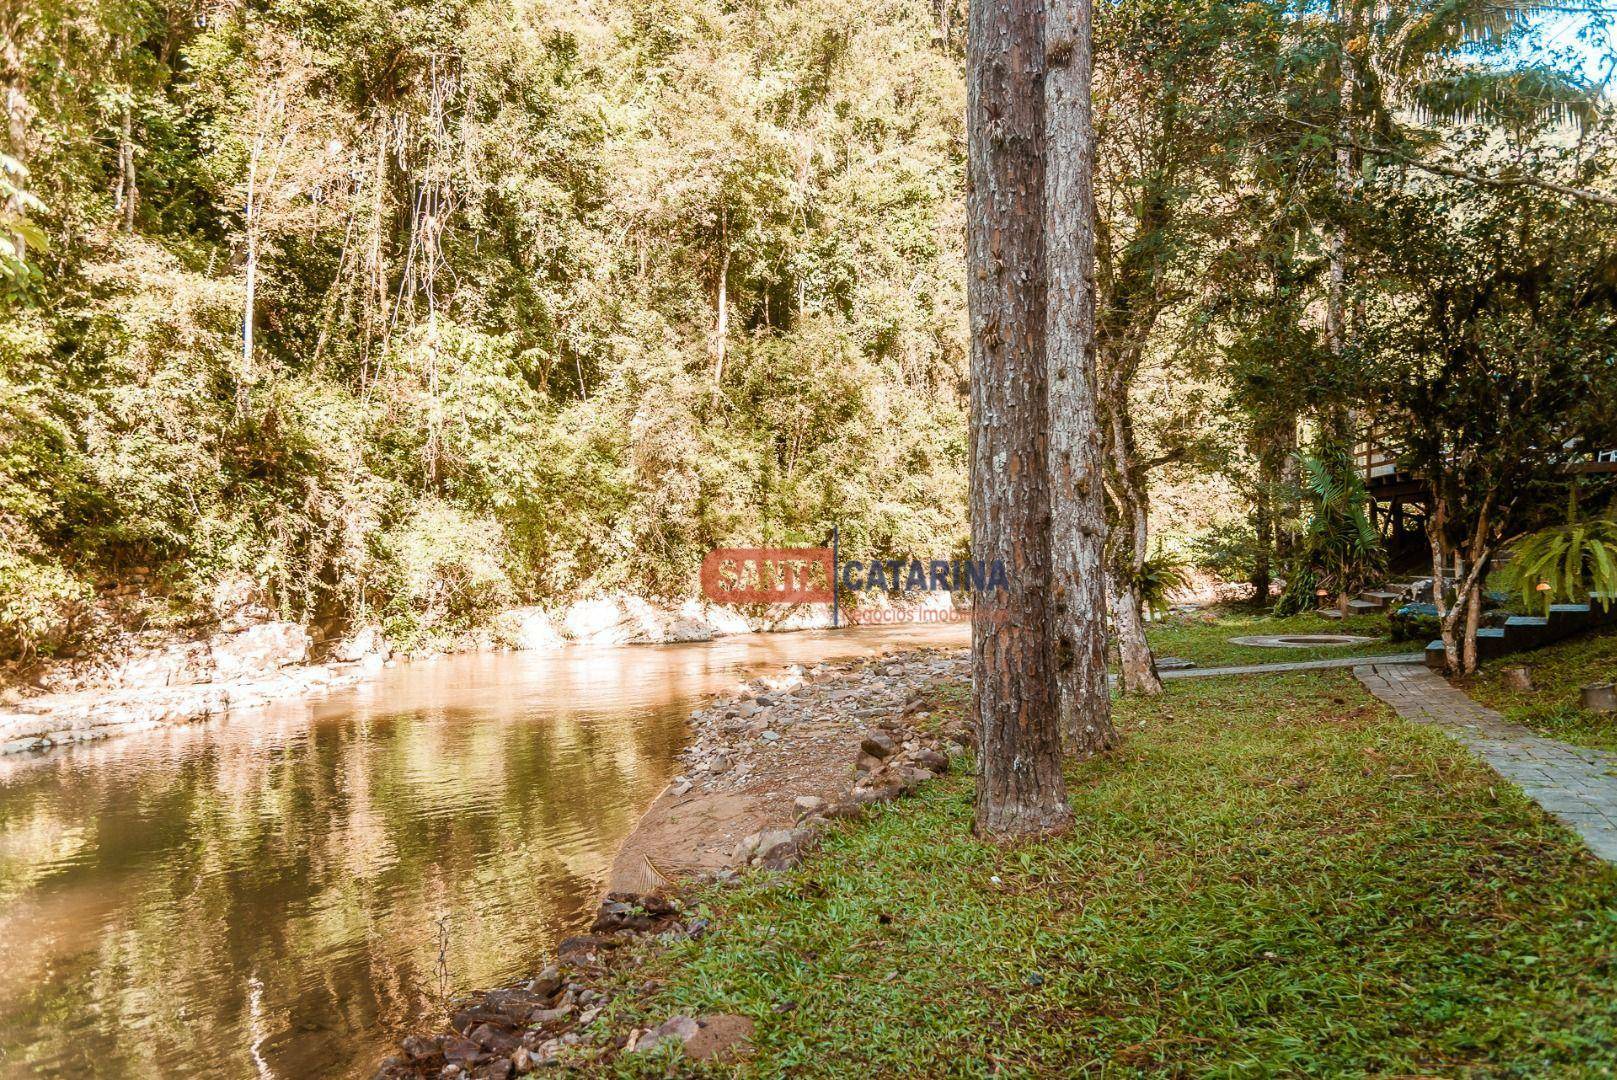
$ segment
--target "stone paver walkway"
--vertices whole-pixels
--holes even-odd
[[[1374,659],[1361,660],[1354,673],[1364,687],[1407,719],[1437,725],[1478,754],[1493,769],[1578,834],[1599,858],[1617,863],[1617,754],[1582,748],[1538,736],[1524,726],[1507,721],[1500,713],[1479,704],[1426,667],[1403,664],[1391,665]]]
[[[1162,680],[1260,674],[1361,666],[1369,664],[1386,665],[1421,664],[1424,659],[1423,653],[1415,653],[1335,658],[1248,665],[1236,665],[1163,670],[1158,673]]]

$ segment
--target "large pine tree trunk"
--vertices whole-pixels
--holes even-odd
[[[1045,119],[1046,149],[1045,239],[1048,282],[1047,338],[1053,618],[1062,731],[1070,752],[1087,756],[1116,744],[1106,677],[1104,553],[1106,523],[1094,371],[1094,317],[1093,126],[1091,100],[1092,53],[1089,36],[1092,0],[1049,0],[1046,33]]]
[[[975,819],[977,835],[999,839],[1035,835],[1069,826],[1047,595],[1050,572],[1046,358],[1046,283],[1044,246],[1043,7],[1041,0],[975,0],[970,8],[968,53],[968,294],[971,322],[971,475],[972,545],[974,558],[1004,561],[1009,587],[977,592],[973,612],[973,704],[980,742]]]

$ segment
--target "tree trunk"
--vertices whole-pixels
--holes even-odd
[[[1112,589],[1112,615],[1118,640],[1121,684],[1124,692],[1152,696],[1163,693],[1163,686],[1145,635],[1142,601],[1138,589],[1115,580]]]
[[[1089,755],[1116,745],[1106,674],[1104,558],[1105,507],[1095,395],[1094,334],[1093,128],[1091,106],[1091,0],[1050,0],[1047,10],[1044,110],[1046,145],[1045,236],[1048,283],[1047,336],[1052,578],[1051,604],[1062,732],[1070,753]]]
[[[1066,798],[1047,594],[1050,570],[1045,322],[1043,75],[1043,8],[1041,0],[976,1],[970,7],[968,54],[968,296],[971,324],[971,511],[973,557],[1004,562],[1009,586],[976,592],[973,613],[973,707],[980,739],[974,828],[979,836],[1010,839],[1063,829],[1072,821]]]
[[[1253,572],[1250,578],[1253,594],[1253,602],[1260,606],[1267,606],[1272,589],[1272,561],[1274,525],[1267,495],[1259,495],[1260,505],[1256,508],[1255,517],[1256,547]]]
[[[1440,494],[1435,496],[1433,510],[1428,516],[1428,532],[1432,545],[1434,573],[1433,596],[1439,614],[1441,638],[1444,648],[1446,673],[1452,675],[1475,673],[1478,661],[1477,639],[1483,605],[1482,586],[1495,553],[1495,542],[1490,538],[1496,491],[1489,491],[1483,498],[1466,552],[1470,566],[1462,580],[1458,570],[1460,553],[1456,551],[1456,597],[1453,607],[1447,607],[1443,582],[1447,546],[1444,536],[1444,525],[1449,520],[1448,509]]]
[[[1267,606],[1272,585],[1275,560],[1284,554],[1281,550],[1283,513],[1282,500],[1286,467],[1293,451],[1295,422],[1284,420],[1274,424],[1265,424],[1256,431],[1253,448],[1257,472],[1253,511],[1253,522],[1257,545],[1251,582],[1254,602],[1261,606]]]
[[[119,140],[119,165],[118,188],[115,205],[120,214],[122,231],[131,235],[134,230],[138,198],[133,135],[133,105],[125,104],[122,115]]]
[[[719,395],[724,366],[726,361],[729,313],[728,308],[728,274],[731,258],[731,253],[727,235],[727,213],[721,209],[719,235],[720,259],[716,298],[716,321],[713,345],[713,358],[712,395],[715,403]]]
[[[256,285],[258,262],[258,212],[257,177],[262,151],[262,142],[256,144],[249,158],[244,224],[246,255],[242,347],[242,367],[237,393],[239,403],[243,402],[253,376]]]
[[[1107,577],[1111,580],[1112,618],[1121,660],[1121,687],[1124,692],[1154,696],[1163,690],[1145,634],[1145,620],[1137,579],[1146,561],[1149,535],[1148,498],[1141,473],[1128,397],[1129,380],[1136,364],[1130,359],[1115,359],[1103,366],[1107,374],[1102,402],[1106,425],[1106,482],[1111,501],[1112,525],[1108,537]]]
[[[1348,241],[1346,228],[1339,223],[1333,228],[1330,236],[1326,317],[1327,344],[1339,373],[1347,345],[1347,281]],[[1341,69],[1337,121],[1340,144],[1335,155],[1335,180],[1338,197],[1345,206],[1353,188],[1353,159],[1350,147],[1352,132],[1351,111],[1355,78],[1353,60],[1344,41],[1340,54]],[[1353,437],[1351,415],[1346,404],[1339,400],[1326,408],[1326,437],[1330,442],[1351,447]],[[1351,33],[1352,23],[1350,19],[1341,27],[1344,39]]]
[[[1463,672],[1469,675],[1477,670],[1479,660],[1477,639],[1482,611],[1481,583],[1473,583],[1467,593],[1467,605],[1462,654]]]

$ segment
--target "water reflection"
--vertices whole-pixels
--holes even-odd
[[[443,994],[513,978],[532,968],[549,945],[581,923],[620,840],[670,776],[694,699],[727,688],[741,674],[789,662],[871,653],[900,644],[965,642],[963,625],[748,637],[698,645],[461,657],[397,668],[380,679],[311,705],[288,705],[213,724],[151,732],[33,758],[0,759],[0,1074],[301,1077],[365,1073],[385,1050],[390,1035],[438,1006]]]

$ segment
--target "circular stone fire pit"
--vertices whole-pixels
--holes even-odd
[[[1377,638],[1361,636],[1332,634],[1297,634],[1295,635],[1265,635],[1234,637],[1229,639],[1230,644],[1268,648],[1307,648],[1327,646],[1343,646],[1375,642]]]

